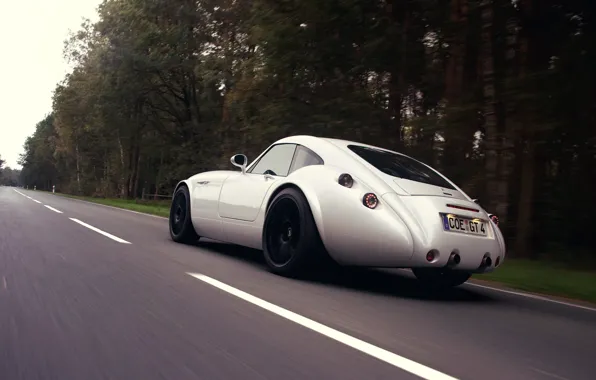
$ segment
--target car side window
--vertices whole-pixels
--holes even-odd
[[[294,160],[291,168],[290,173],[303,167],[313,165],[323,165],[323,160],[316,153],[311,150],[303,146],[299,146],[296,148],[296,152],[294,156]]]
[[[267,151],[250,171],[253,174],[269,174],[284,177],[288,175],[292,161],[296,148],[296,144],[279,144],[272,147]]]

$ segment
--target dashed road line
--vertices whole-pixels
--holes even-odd
[[[41,204],[43,202],[37,201],[39,200],[34,199],[27,195],[15,189],[13,189],[14,191],[23,196],[31,200],[32,200],[37,203]]]
[[[74,218],[68,218],[71,220],[87,228],[107,237],[113,240],[123,244],[131,244],[131,243],[127,241],[116,236],[101,230],[95,227]]]
[[[63,212],[52,207],[48,205],[43,205],[47,208],[57,213],[62,214]]]

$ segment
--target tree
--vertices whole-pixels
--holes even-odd
[[[107,197],[137,197],[144,194],[170,194],[178,180],[204,170],[229,168],[229,157],[240,150],[252,158],[276,139],[291,134],[307,134],[356,140],[403,151],[438,168],[491,211],[500,215],[508,246],[519,256],[538,257],[545,253],[566,259],[561,246],[573,247],[576,259],[596,244],[596,235],[590,233],[590,216],[596,212],[596,204],[575,201],[591,197],[593,187],[585,179],[596,165],[596,132],[593,127],[595,108],[596,21],[594,5],[586,0],[511,1],[507,0],[256,0],[252,2],[228,0],[191,1],[187,0],[105,0],[99,8],[99,22],[87,22],[65,42],[65,55],[76,67],[56,88],[51,115],[41,121],[24,147],[22,179],[41,188],[57,185],[61,191]],[[577,223],[565,223],[572,214]]]

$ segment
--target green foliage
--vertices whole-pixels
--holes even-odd
[[[561,265],[529,260],[506,260],[500,268],[496,272],[476,277],[479,279],[499,282],[510,287],[526,291],[552,295],[591,302],[596,302],[596,277],[593,272],[578,269]]]
[[[20,170],[12,169],[9,167],[4,167],[5,162],[0,155],[0,185],[5,186],[18,186],[19,184]]]
[[[14,169],[9,168],[11,167],[4,167],[3,169],[1,164],[0,166],[0,185],[5,186],[11,186],[15,187],[21,185],[20,178],[20,170]]]
[[[87,22],[65,42],[65,55],[76,67],[55,89],[52,113],[37,125],[36,131],[24,144],[22,183],[47,190],[56,185],[62,192],[90,196],[136,198],[143,194],[170,194],[178,180],[204,170],[230,168],[228,158],[239,151],[253,158],[276,139],[292,134],[308,134],[357,140],[402,150],[440,169],[491,211],[499,210],[510,248],[516,241],[517,256],[527,256],[566,244],[581,252],[596,245],[589,218],[596,212],[596,203],[576,201],[591,198],[594,186],[586,179],[596,166],[596,132],[593,127],[595,111],[596,17],[593,5],[586,0],[547,0],[539,2],[494,0],[487,2],[437,0],[263,0],[245,1],[223,0],[105,0],[100,7],[98,23]]]

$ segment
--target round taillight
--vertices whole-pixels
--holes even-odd
[[[364,195],[363,200],[363,204],[367,207],[371,209],[373,209],[377,207],[378,203],[378,199],[376,195],[372,193],[368,193]]]
[[[499,225],[499,220],[498,216],[494,215],[491,215],[491,220],[497,225]]]
[[[345,187],[350,188],[352,187],[354,182],[352,177],[350,174],[344,173],[339,176],[338,181],[339,184]]]

